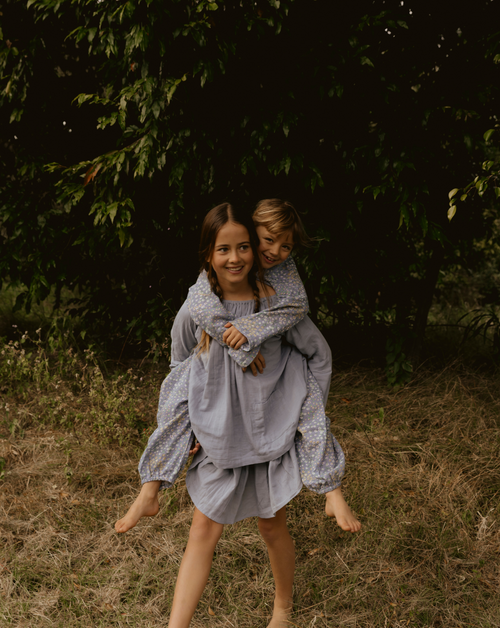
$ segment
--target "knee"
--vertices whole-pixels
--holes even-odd
[[[221,524],[217,523],[206,517],[198,517],[193,519],[189,535],[190,540],[197,542],[213,544],[215,546],[219,539],[222,533],[223,527]]]
[[[287,535],[288,531],[286,527],[280,522],[275,518],[271,519],[259,519],[258,524],[259,530],[266,544],[272,544],[276,542],[279,538],[282,538],[284,534]]]

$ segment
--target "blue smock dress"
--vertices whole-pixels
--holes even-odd
[[[283,335],[275,335],[261,345],[261,352],[266,362],[264,372],[254,377],[249,368],[245,373],[229,355],[228,348],[212,340],[209,352],[202,353],[192,360],[189,384],[188,405],[192,429],[201,445],[186,475],[186,487],[196,507],[209,518],[220,523],[232,523],[251,516],[272,517],[301,490],[302,482],[294,442],[301,411],[307,392],[307,362],[301,351],[306,351],[309,326],[299,324]],[[199,341],[202,333],[191,318],[185,304],[179,311],[172,330],[172,354],[189,352]],[[237,319],[253,313],[254,305],[252,301],[224,301],[223,305]],[[261,309],[267,308],[276,297],[261,300]]]

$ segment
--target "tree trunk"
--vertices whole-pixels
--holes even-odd
[[[414,367],[418,365],[423,344],[429,311],[432,304],[435,287],[438,279],[439,273],[444,257],[444,249],[437,244],[434,248],[426,273],[425,278],[422,280],[420,289],[417,296],[417,311],[413,327],[414,337],[409,357],[411,362]]]

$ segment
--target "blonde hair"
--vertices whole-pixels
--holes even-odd
[[[279,235],[288,230],[291,229],[294,244],[308,247],[312,245],[312,240],[307,234],[300,217],[297,211],[291,203],[278,199],[265,199],[258,202],[252,217],[255,227],[264,226],[272,235]]]

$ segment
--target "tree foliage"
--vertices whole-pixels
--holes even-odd
[[[304,214],[310,232],[321,239],[314,250],[302,255],[314,316],[320,312],[338,335],[356,324],[371,339],[374,325],[393,325],[387,340],[393,376],[407,371],[412,349],[406,340],[421,338],[440,267],[468,253],[472,240],[491,228],[478,197],[450,223],[447,219],[447,194],[457,182],[470,180],[486,158],[483,130],[495,126],[500,86],[494,3],[484,0],[469,7],[425,2],[412,7],[400,1],[379,0],[334,5],[329,0],[260,0],[256,2],[189,0],[31,0],[26,4],[2,2],[0,116],[2,127],[1,164],[5,177],[0,203],[1,238],[0,267],[3,278],[27,286],[19,305],[71,287],[90,330],[113,337],[163,338],[171,309],[175,309],[197,274],[197,233],[206,209],[224,200],[250,205],[265,197],[288,197]]]

